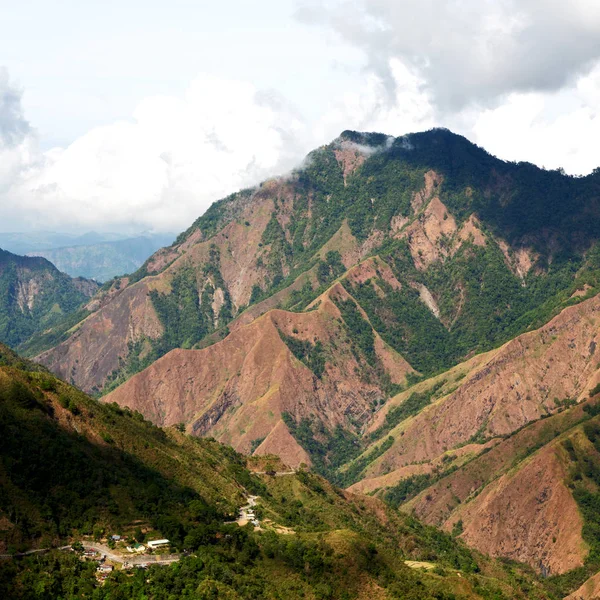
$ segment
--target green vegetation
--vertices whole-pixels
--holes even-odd
[[[280,337],[288,347],[295,357],[302,362],[320,379],[324,373],[325,367],[325,354],[322,343],[319,341],[312,343],[306,340],[301,340],[293,336],[289,336],[279,330]]]
[[[39,364],[21,357],[21,356],[0,342],[0,367],[13,367],[22,371],[33,372],[48,373],[46,368]],[[54,382],[54,377],[48,374],[48,377],[43,379],[45,386],[53,384],[46,382]]]
[[[80,309],[73,312],[65,314],[53,327],[35,332],[31,337],[19,345],[18,350],[25,356],[33,357],[48,349],[61,343],[67,339],[72,332],[72,328],[85,319],[90,313],[85,309]]]
[[[59,271],[45,259],[36,257],[22,257],[0,250],[0,341],[15,348],[43,329],[47,329],[60,322],[65,315],[76,311],[81,305],[98,287],[92,281],[75,280]]]
[[[525,572],[516,586],[510,573],[445,534],[378,505],[385,517],[365,506],[359,498],[350,499],[316,474],[302,472],[286,477],[253,476],[246,470],[243,456],[213,441],[190,438],[174,429],[166,431],[149,424],[138,414],[115,405],[102,405],[46,373],[0,367],[0,446],[1,450],[0,513],[4,523],[12,523],[0,533],[10,553],[36,546],[58,545],[67,541],[77,551],[82,535],[98,538],[115,530],[129,540],[168,536],[174,549],[191,553],[172,566],[152,566],[146,571],[114,571],[102,586],[96,580],[95,563],[82,561],[77,552],[57,551],[0,562],[0,597],[20,599],[38,598],[140,599],[201,598],[276,599],[285,596],[342,600],[359,596],[376,584],[392,598],[443,600],[454,598],[498,598],[499,589],[509,592],[507,597],[542,598],[544,589],[536,579]],[[265,522],[263,531],[225,523],[250,493],[261,495],[257,512]],[[442,577],[409,569],[404,563],[405,559],[435,561],[441,569],[460,570],[463,577]],[[292,533],[277,533],[278,526],[292,527]],[[18,364],[8,352],[8,361]]]
[[[375,351],[374,343],[375,337],[371,325],[364,318],[361,314],[356,304],[353,300],[349,299],[345,301],[339,301],[337,304],[343,319],[349,331],[349,335],[352,342],[356,344],[370,366],[375,366],[378,360]],[[358,352],[354,351],[356,359],[360,360]]]
[[[349,466],[338,473],[335,479],[337,484],[344,487],[348,487],[359,480],[365,468],[371,464],[375,460],[389,449],[393,444],[394,438],[390,436],[384,441],[370,450],[369,452],[352,461]]]
[[[333,481],[337,481],[339,467],[352,460],[359,455],[363,447],[358,436],[338,426],[332,432],[327,429],[320,420],[303,418],[297,423],[289,413],[283,411],[282,418],[292,435],[311,457],[315,471]]]
[[[325,260],[319,261],[317,268],[317,279],[321,285],[329,283],[344,273],[346,270],[342,262],[342,257],[338,251],[328,251]]]
[[[397,508],[415,496],[428,487],[433,483],[432,478],[430,474],[413,475],[402,480],[396,485],[390,488],[385,494],[385,500],[392,506]]]
[[[45,392],[50,375],[12,371],[0,373],[0,440],[3,480],[0,489],[0,513],[18,526],[1,532],[2,539],[12,551],[28,548],[37,544],[46,546],[75,533],[90,535],[96,530],[126,531],[136,519],[142,519],[174,542],[175,546],[183,547],[186,532],[198,527],[200,523],[221,522],[234,507],[242,484],[251,483],[244,471],[241,457],[213,442],[189,439],[189,448],[180,447],[176,441],[135,413],[110,405],[100,405],[61,382],[54,380],[55,391]],[[62,428],[56,420],[60,409],[66,409],[77,419],[79,432]],[[168,458],[166,453],[184,456],[189,469],[210,479],[202,483],[192,483],[192,477],[184,476],[178,458]],[[209,465],[219,461],[223,464],[225,476],[217,477],[198,460],[210,457]],[[209,480],[231,495],[217,504]],[[104,446],[93,441],[96,435],[103,440]]]

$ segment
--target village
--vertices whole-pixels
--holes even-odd
[[[127,543],[120,535],[112,535],[109,539],[112,548],[102,543],[85,541],[76,542],[70,547],[73,551],[80,552],[82,560],[97,562],[97,579],[102,583],[119,565],[122,570],[139,569],[145,569],[151,564],[166,565],[180,560],[182,554],[167,554],[163,552],[169,549],[170,543],[168,539],[150,540],[144,544],[136,542]]]
[[[171,543],[169,539],[164,538],[139,541],[142,537],[136,535],[135,537],[116,534],[111,534],[104,538],[92,540],[80,540],[55,549],[65,551],[71,551],[77,553],[82,561],[96,562],[96,578],[99,583],[104,583],[113,572],[119,570],[131,572],[135,569],[146,569],[153,565],[169,565],[188,555],[190,551],[185,551],[181,553],[170,553]],[[261,523],[255,510],[260,496],[248,495],[246,504],[239,508],[237,519],[223,523],[226,524],[236,524],[242,527],[250,525],[257,529],[261,530]],[[274,524],[270,519],[265,519],[263,527],[285,534],[294,534],[293,529]],[[15,558],[49,551],[53,548],[35,549],[12,555],[0,555],[0,558]]]
[[[150,540],[143,543],[115,534],[109,536],[104,543],[97,541],[84,541],[76,542],[71,546],[66,546],[61,549],[70,549],[81,554],[81,560],[88,561],[95,561],[97,565],[97,580],[102,583],[106,580],[115,569],[129,570],[138,569],[146,569],[152,565],[167,565],[178,561],[188,553],[168,553],[171,543],[167,538]],[[251,525],[259,529],[260,523],[254,511],[259,496],[250,495],[247,500],[247,504],[240,508],[237,519],[228,523],[236,523],[240,526]]]

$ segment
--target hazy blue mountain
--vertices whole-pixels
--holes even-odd
[[[94,231],[86,232],[82,234],[46,231],[30,231],[28,232],[0,232],[0,247],[8,251],[16,254],[25,255],[38,251],[65,247],[85,245],[114,241],[125,239],[132,237],[131,235],[108,232],[99,233]]]
[[[103,234],[97,234],[92,232],[76,238],[75,242],[86,240],[86,244],[72,243],[61,247],[31,250],[26,253],[30,256],[42,256],[56,265],[58,269],[74,277],[84,277],[103,282],[109,280],[115,276],[136,271],[150,255],[163,246],[168,246],[174,239],[174,234],[145,234],[132,238],[112,240],[102,240]]]

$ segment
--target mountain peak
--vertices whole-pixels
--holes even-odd
[[[354,144],[371,148],[388,147],[392,144],[395,138],[392,136],[386,134],[375,132],[361,132],[350,130],[344,130],[334,142],[350,142]]]

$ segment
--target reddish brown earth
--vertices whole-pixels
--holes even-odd
[[[501,556],[528,563],[535,568],[545,567],[548,573],[556,574],[565,572],[582,565],[587,551],[582,539],[582,520],[575,501],[564,482],[567,474],[564,462],[558,454],[557,447],[548,447],[539,452],[515,473],[505,474],[488,486],[473,500],[456,511],[446,525],[447,530],[460,519],[464,525],[464,532],[461,537],[470,545],[492,556]]]
[[[163,293],[170,293],[172,280],[181,270],[191,267],[201,278],[204,266],[209,262],[211,245],[219,249],[219,268],[235,309],[248,303],[254,284],[263,284],[266,269],[257,265],[268,260],[271,248],[261,243],[262,235],[272,215],[275,200],[284,208],[292,202],[290,187],[284,180],[265,183],[252,201],[245,204],[239,218],[230,222],[210,240],[203,240],[199,232],[194,232],[180,245],[160,250],[148,261],[147,270],[153,272],[162,271],[129,286],[127,278],[120,279],[107,292],[103,291],[86,306],[93,314],[78,324],[66,341],[40,355],[37,359],[57,374],[88,392],[102,389],[111,375],[127,357],[130,344],[145,339],[155,339],[162,334],[162,327],[147,293],[153,289]],[[251,319],[271,307],[268,303],[263,310],[255,308]],[[286,298],[293,286],[278,299],[271,300],[271,305]],[[299,279],[300,288],[304,280]]]
[[[565,399],[587,400],[590,391],[600,380],[599,364],[596,350],[600,335],[600,297],[593,297],[563,311],[539,330],[520,336],[496,350],[480,355],[440,376],[417,385],[388,402],[370,422],[367,432],[373,432],[384,423],[387,412],[408,398],[415,391],[423,392],[441,380],[445,382],[428,406],[417,415],[400,423],[390,434],[396,439],[391,447],[366,468],[363,480],[353,485],[351,490],[379,494],[407,477],[427,473],[442,473],[451,466],[458,469],[432,485],[403,507],[425,521],[451,531],[457,522],[462,521],[462,538],[470,545],[493,556],[501,556],[528,563],[536,569],[552,573],[562,573],[582,565],[588,551],[582,537],[582,520],[568,484],[570,471],[569,460],[558,436],[562,431],[580,445],[586,440],[578,426],[584,415],[582,404],[563,412],[561,402]]]
[[[467,372],[455,390],[436,401],[416,416],[401,423],[392,433],[396,439],[394,445],[372,465],[367,475],[377,476],[406,465],[431,460],[477,436],[486,439],[506,435],[556,409],[556,399],[577,398],[589,389],[589,381],[593,380],[598,369],[598,357],[595,352],[600,338],[600,297],[595,297],[566,309],[539,330],[519,336],[497,350],[479,356],[464,366],[455,367],[446,377],[450,380],[452,373]],[[386,404],[369,428],[371,432],[382,423],[386,413],[408,395],[404,394]],[[425,390],[432,383],[425,383],[420,386]],[[450,382],[440,393],[451,388]]]
[[[600,573],[597,573],[586,581],[583,585],[564,599],[565,600],[597,600],[600,596]]]
[[[435,483],[405,505],[404,510],[412,511],[425,522],[451,530],[459,520],[462,524],[462,538],[471,545],[493,556],[502,556],[528,563],[538,570],[553,574],[562,573],[581,565],[587,554],[587,547],[582,538],[582,520],[575,501],[568,486],[570,461],[561,441],[569,437],[577,446],[589,445],[578,424],[584,417],[584,408],[580,405],[545,420],[538,421],[498,444],[494,448]],[[556,431],[565,435],[556,438]]]
[[[228,209],[231,214],[223,221],[224,225],[209,237],[199,229],[192,230],[178,243],[158,251],[146,262],[145,271],[150,274],[137,282],[122,278],[91,300],[87,307],[93,314],[74,327],[69,338],[36,358],[56,373],[88,392],[100,392],[117,376],[122,376],[132,345],[142,342],[149,352],[151,341],[163,336],[163,328],[147,295],[152,289],[163,295],[171,293],[173,280],[179,273],[191,271],[196,274],[199,294],[209,285],[215,288],[212,323],[216,331],[198,344],[203,347],[223,338],[223,323],[219,323],[219,311],[224,302],[226,290],[231,300],[233,313],[239,312],[237,318],[228,324],[229,331],[248,324],[271,309],[286,307],[292,293],[301,291],[307,283],[314,289],[319,285],[316,276],[316,266],[299,275],[291,285],[245,310],[255,286],[264,289],[270,276],[269,266],[272,261],[280,263],[282,276],[288,276],[292,267],[280,250],[262,242],[266,227],[275,215],[290,244],[292,239],[288,228],[293,217],[297,191],[292,180],[276,179],[263,183],[253,194],[241,197]],[[435,171],[424,172],[422,190],[414,194],[412,204],[414,214],[408,217],[396,215],[388,231],[373,231],[366,239],[359,241],[352,233],[346,220],[314,255],[324,259],[329,251],[338,251],[346,268],[351,269],[371,254],[390,236],[407,238],[416,267],[424,271],[437,261],[449,259],[466,241],[481,246],[487,243],[476,218],[472,216],[460,227],[438,196],[443,180]],[[342,142],[334,153],[346,178],[350,177],[364,162],[364,150],[351,143]],[[436,300],[426,288],[419,288],[423,302],[439,317]],[[222,287],[213,276],[203,274],[216,250],[216,267],[222,277]],[[527,260],[506,246],[507,261],[517,266]],[[399,285],[388,267],[383,277],[397,289]],[[359,276],[364,283],[368,276],[366,272]]]
[[[318,309],[302,313],[273,310],[246,325],[240,326],[222,341],[202,350],[173,350],[104,398],[136,409],[159,425],[186,424],[188,431],[197,435],[209,435],[244,452],[249,452],[253,440],[263,440],[256,452],[281,455],[285,463],[293,467],[309,462],[308,457],[291,436],[281,419],[282,412],[288,412],[297,420],[304,418],[316,418],[330,428],[340,425],[348,426],[348,418],[363,424],[370,414],[371,403],[385,396],[377,383],[368,381],[369,369],[358,363],[343,325],[339,311],[331,299],[349,299],[348,294],[341,285],[337,284],[318,299]],[[327,358],[325,375],[320,379],[293,355],[280,336],[280,332],[300,340],[322,343]],[[390,379],[400,383],[411,370],[410,366],[376,336],[376,351]]]
[[[102,308],[93,313],[77,326],[69,339],[39,356],[37,360],[44,364],[60,377],[87,391],[99,389],[104,385],[107,376],[119,367],[121,359],[128,355],[128,344],[146,337],[151,339],[156,338],[162,334],[163,329],[148,295],[148,282],[144,280],[132,286],[107,294],[111,299],[102,304]]]

